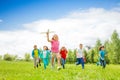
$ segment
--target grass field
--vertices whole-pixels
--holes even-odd
[[[0,80],[120,80],[120,65],[107,65],[106,69],[103,69],[99,66],[98,66],[91,64],[87,64],[85,65],[85,69],[83,70],[81,69],[81,65],[77,66],[73,64],[66,64],[66,69],[62,69],[59,71],[55,68],[56,69],[51,69],[51,66],[49,65],[46,70],[44,70],[43,65],[37,69],[34,69],[33,67],[33,63],[31,62],[26,62],[22,61],[16,62],[12,61],[14,62],[8,61],[0,61]]]

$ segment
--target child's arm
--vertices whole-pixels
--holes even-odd
[[[32,52],[32,56],[34,59],[34,49]]]
[[[47,41],[50,42],[52,41],[49,39],[49,33],[47,31],[46,35],[47,33]]]
[[[41,57],[41,52],[38,48],[38,53],[40,59]]]

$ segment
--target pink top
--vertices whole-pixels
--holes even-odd
[[[59,41],[52,40],[51,43],[51,52],[56,53],[60,52],[59,51]]]

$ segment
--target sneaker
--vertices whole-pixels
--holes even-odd
[[[37,63],[37,67],[38,69],[38,65]]]
[[[58,70],[62,69],[60,68],[62,67],[57,67]]]

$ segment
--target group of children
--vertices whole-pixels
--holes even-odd
[[[65,66],[66,65],[64,65],[66,61],[66,57],[68,52],[66,48],[63,46],[60,50],[59,52],[59,42],[58,37],[55,33],[55,36],[54,34],[51,41],[49,38],[49,33],[45,33],[47,34],[47,41],[51,43],[51,50],[49,50],[47,46],[43,46],[43,50],[41,52],[37,47],[37,45],[34,45],[34,50],[32,52],[32,56],[34,59],[34,68],[38,67],[38,65],[41,58],[44,64],[44,69],[46,69],[46,67],[49,63],[51,59],[51,64],[53,69],[55,65],[55,62],[54,64],[56,57],[57,59],[58,65],[57,69],[60,70],[61,68],[61,63],[63,67],[64,70]]]
[[[47,31],[46,35],[47,33],[47,41],[51,43],[51,50],[49,50],[47,46],[43,46],[43,50],[41,52],[37,47],[37,45],[34,45],[34,50],[32,52],[32,56],[34,59],[34,68],[39,67],[37,66],[42,64],[40,64],[40,60],[41,58],[44,64],[44,68],[45,70],[48,65],[51,59],[51,64],[53,69],[55,67],[54,63],[55,65],[54,61],[55,63],[55,59],[57,59],[58,66],[57,69],[60,70],[61,68],[61,63],[64,70],[65,68],[65,64],[68,51],[67,50],[64,46],[59,50],[59,44],[58,35],[56,34],[55,33],[50,41],[49,37],[49,33]],[[83,45],[81,44],[80,43],[79,48],[76,52],[77,61],[76,64],[77,65],[81,64],[82,65],[82,69],[84,69],[84,58],[83,49]],[[100,51],[100,60],[101,66],[102,64],[104,68],[105,67],[105,63],[104,56],[105,55],[104,51]],[[102,50],[102,46],[101,49],[99,50]]]

